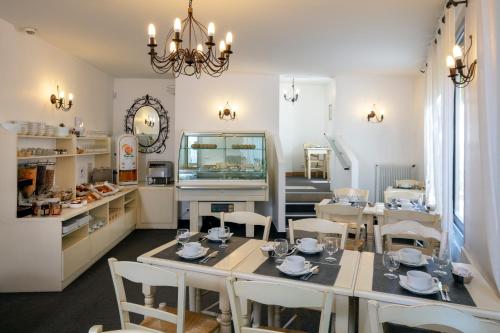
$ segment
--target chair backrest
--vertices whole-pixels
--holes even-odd
[[[427,304],[414,306],[392,305],[382,306],[376,301],[370,300],[368,303],[368,311],[370,326],[370,331],[374,333],[384,333],[382,323],[390,323],[412,327],[431,327],[429,326],[439,327],[439,331],[444,332],[455,332],[457,331],[467,333],[471,332],[492,333],[500,333],[500,324],[495,322],[490,321],[477,318],[469,314],[452,307],[445,305],[441,305]]]
[[[416,221],[420,223],[425,226],[434,228],[441,231],[441,220],[439,214],[433,214],[419,211],[405,210],[394,210],[386,209],[384,212],[384,217],[383,221],[379,224],[384,225],[389,224],[401,221]]]
[[[226,222],[249,225],[257,225],[264,226],[263,238],[264,242],[268,240],[271,226],[271,216],[264,216],[253,212],[241,211],[236,212],[228,213],[221,212],[220,217],[221,222],[221,226],[224,226]]]
[[[314,308],[321,309],[321,316],[319,329],[318,333],[327,333],[329,330],[329,325],[333,303],[333,291],[323,292],[312,289],[269,282],[245,281],[238,281],[230,277],[226,281],[235,333],[251,333],[278,332],[273,330],[244,327],[244,323],[241,305],[241,300],[250,300],[261,304],[282,306],[288,308]]]
[[[316,216],[319,218],[328,220],[340,223],[350,223],[363,224],[363,207],[355,207],[348,205],[334,204],[330,204],[324,205],[316,204],[315,206]]]
[[[442,232],[434,228],[426,226],[416,221],[400,221],[395,223],[374,226],[374,233],[376,249],[376,253],[383,253],[384,250],[389,251],[397,250],[403,247],[415,247],[427,254],[431,255],[435,245],[440,243],[443,238]],[[423,242],[423,246],[414,246],[407,244],[398,245],[393,243],[393,238],[403,239],[418,240]],[[384,237],[386,241],[384,242]]]
[[[389,203],[394,199],[398,200],[402,199],[413,200],[423,200],[425,194],[423,192],[414,190],[398,189],[391,189],[393,190],[384,191],[384,199],[385,203]]]
[[[184,332],[185,307],[185,274],[180,272],[175,272],[149,265],[136,262],[122,261],[118,261],[114,257],[108,260],[110,268],[119,310],[122,329],[139,329],[146,330],[143,326],[131,323],[129,313],[134,313],[172,323],[176,325],[176,332],[180,333]],[[177,314],[175,314],[138,304],[128,302],[126,296],[123,282],[123,278],[136,283],[151,287],[156,286],[178,287]],[[161,332],[152,329],[146,329],[154,332]]]
[[[410,179],[402,179],[400,180],[396,180],[396,187],[403,186],[422,187],[423,183],[424,182],[416,180]]]
[[[369,194],[369,190],[362,189],[348,188],[337,188],[339,189],[334,189],[334,191],[335,197],[339,198],[343,198],[358,197],[359,201],[366,202],[368,201]]]
[[[295,244],[295,231],[303,231],[320,233],[327,234],[336,234],[340,235],[341,241],[340,248],[344,249],[347,236],[347,229],[348,225],[344,223],[339,223],[327,220],[315,218],[309,218],[305,219],[295,220],[289,219],[289,225],[290,243]]]

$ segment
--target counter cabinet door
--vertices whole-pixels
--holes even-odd
[[[138,225],[139,227],[162,228],[176,228],[177,224],[174,220],[174,189],[171,187],[144,187],[139,189],[139,193],[140,211]]]

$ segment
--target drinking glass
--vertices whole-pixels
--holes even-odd
[[[277,263],[281,263],[285,260],[283,258],[288,252],[288,243],[287,239],[275,239],[274,244],[275,242],[274,250],[275,254],[277,257],[276,261]]]
[[[226,226],[225,227],[221,227],[218,229],[219,235],[218,233],[219,238],[222,242],[220,246],[218,247],[222,248],[225,248],[229,246],[226,243],[226,242],[230,237],[230,228]]]
[[[397,253],[393,252],[385,252],[383,255],[383,264],[385,268],[390,272],[383,275],[389,279],[396,279],[398,278],[397,274],[392,273],[399,268],[400,264],[399,257]]]
[[[325,258],[326,261],[333,262],[337,261],[337,259],[331,256],[337,252],[338,252],[340,239],[335,237],[324,237],[323,240],[324,244],[324,248],[328,254],[328,257]]]
[[[189,229],[178,229],[177,232],[176,238],[178,243],[182,245],[182,247],[188,242],[189,242],[190,237],[190,233]]]
[[[448,249],[444,248],[441,252],[439,248],[434,248],[433,253],[432,259],[434,263],[437,267],[437,269],[433,271],[436,275],[443,276],[447,275],[447,272],[444,270],[447,268],[451,261],[450,256]]]

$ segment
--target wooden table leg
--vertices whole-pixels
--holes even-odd
[[[199,203],[196,201],[191,201],[190,204],[190,231],[193,232],[199,232],[201,222],[200,224],[201,217],[197,216],[199,215]]]
[[[261,325],[261,316],[262,306],[260,303],[254,302],[252,304],[252,316],[253,320],[252,323],[252,327],[260,327]]]
[[[222,284],[219,293],[219,308],[221,312],[217,319],[220,325],[220,333],[232,333],[231,320],[231,316],[229,298],[225,286],[225,280],[222,280]]]
[[[252,225],[246,225],[246,237],[249,238],[253,238],[254,236],[254,226]],[[246,204],[246,211],[250,212],[254,212],[255,208],[254,209],[255,205],[253,201],[247,201]]]
[[[281,327],[281,321],[280,310],[281,312],[280,306],[276,305],[274,307],[273,305],[274,311],[273,326],[278,328]]]
[[[368,312],[368,308],[367,299],[361,298],[359,298],[358,318],[359,322],[359,328],[358,332],[361,333],[368,333],[369,331]]]
[[[353,331],[354,325],[349,325],[349,297],[347,296],[335,295],[335,303],[334,310],[336,314],[335,319],[335,333],[348,333],[351,326]]]
[[[189,306],[189,310],[193,312],[196,312],[196,288],[192,287],[188,287]]]

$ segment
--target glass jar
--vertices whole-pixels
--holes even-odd
[[[47,200],[49,201],[50,209],[50,215],[61,215],[62,210],[62,206],[59,198],[54,198]]]

